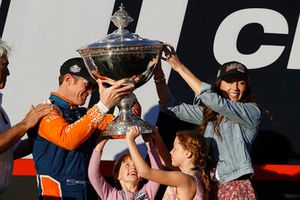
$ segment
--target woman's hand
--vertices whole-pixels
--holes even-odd
[[[184,64],[182,64],[180,60],[176,54],[174,47],[172,45],[165,43],[163,47],[163,51],[166,57],[161,59],[166,61],[170,64],[172,69],[178,73],[185,81],[190,87],[194,92],[196,95],[200,94],[201,89],[201,85],[202,81],[195,76]],[[162,98],[163,99],[161,96],[160,99]]]
[[[171,66],[173,70],[178,71],[183,65],[177,55],[173,46],[167,43],[165,43],[162,50],[165,56],[166,57],[162,57],[162,59],[168,62]]]

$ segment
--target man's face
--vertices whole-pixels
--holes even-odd
[[[88,96],[92,93],[93,89],[94,88],[90,86],[92,85],[85,79],[84,78],[72,75],[71,76],[73,81],[72,81],[69,99],[75,103],[75,104],[80,105],[80,106],[84,104]]]
[[[8,65],[9,63],[7,57],[8,56],[3,56],[1,57],[0,58],[0,89],[3,89],[4,88],[6,84],[6,80],[7,76],[11,75],[10,74],[8,69]]]

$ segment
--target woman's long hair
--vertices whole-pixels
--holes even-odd
[[[204,134],[204,132],[207,126],[208,122],[213,122],[214,128],[214,132],[218,137],[222,138],[219,130],[219,126],[224,116],[217,112],[206,106],[204,106],[203,111],[203,119],[197,129],[199,133]],[[247,83],[246,89],[242,97],[239,101],[240,102],[246,103],[251,102],[257,104],[259,107],[257,99],[249,86],[248,80]],[[225,98],[220,88],[221,81],[223,81],[221,79],[217,79],[212,86],[212,91]]]
[[[184,131],[178,131],[176,135],[180,143],[184,149],[189,151],[194,154],[194,158],[193,163],[196,168],[194,169],[198,169],[200,173],[198,175],[199,180],[201,180],[204,186],[204,190],[208,193],[210,192],[210,180],[205,170],[206,168],[207,155],[206,154],[206,143],[203,134],[200,134],[194,130],[186,130]]]

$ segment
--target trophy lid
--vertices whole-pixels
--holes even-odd
[[[152,53],[150,52],[156,53],[160,51],[162,47],[162,42],[155,40],[151,40],[143,38],[136,34],[132,33],[125,29],[134,19],[130,17],[127,11],[126,12],[122,3],[120,4],[119,10],[115,12],[111,19],[111,20],[118,29],[112,33],[107,35],[105,38],[90,44],[84,46],[79,49],[79,53],[83,56],[95,56],[101,54],[123,54],[136,52],[137,53]]]

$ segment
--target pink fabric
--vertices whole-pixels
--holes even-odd
[[[113,200],[122,200],[122,192],[108,183],[103,176],[100,171],[101,153],[97,152],[94,150],[92,155],[91,158],[88,171],[90,181],[96,191],[100,197],[101,199],[106,200],[106,199]],[[145,192],[147,195],[149,199],[155,199],[155,197],[159,188],[160,184],[157,183],[152,181],[148,181],[142,188],[141,191]],[[161,165],[157,151],[156,150],[148,150],[148,154],[150,159],[151,167],[155,169],[157,169],[161,168]],[[129,192],[125,192],[126,198],[127,199],[133,199],[134,195],[134,193]]]
[[[182,200],[177,196],[177,192],[176,187],[172,187],[168,186],[166,190],[162,200]],[[193,199],[194,200],[205,200],[209,198],[205,198],[204,190],[202,185],[198,178],[194,176],[193,176],[195,179],[197,185],[196,194]]]

